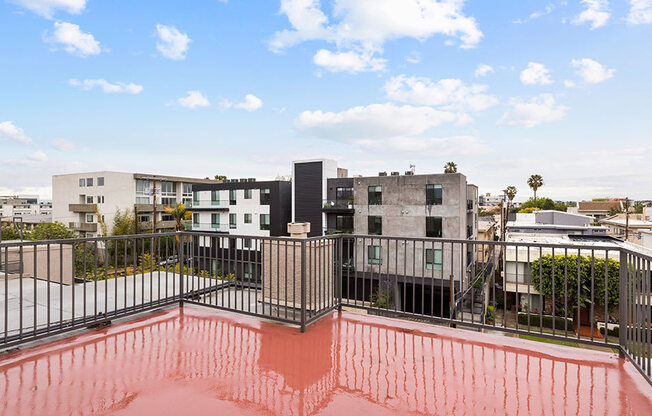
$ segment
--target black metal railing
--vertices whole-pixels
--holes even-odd
[[[238,236],[206,232],[183,232],[55,240],[0,243],[0,350],[43,337],[100,324],[115,319],[170,305],[197,304],[266,318],[300,326],[302,330],[325,314],[344,306],[364,309],[373,314],[429,321],[453,326],[492,330],[616,348],[648,379],[652,381],[652,257],[614,244],[550,244],[397,237],[342,234],[302,239],[278,237]]]

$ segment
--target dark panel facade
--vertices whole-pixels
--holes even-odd
[[[311,230],[308,236],[322,236],[322,162],[306,162],[304,163],[296,163],[294,169],[295,203],[295,222],[309,222],[311,225]]]

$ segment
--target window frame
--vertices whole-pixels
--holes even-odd
[[[270,214],[260,214],[259,218],[260,222],[260,224],[259,229],[265,231],[270,230],[271,226],[271,219]]]
[[[369,217],[368,215],[368,235],[382,235],[382,216],[374,216],[370,215]]]
[[[252,199],[252,189],[244,189],[244,199]]]
[[[237,205],[237,190],[233,189],[231,190],[229,190],[229,205]]]
[[[367,263],[370,265],[382,265],[382,250],[380,245],[373,245],[373,244],[367,246]],[[373,256],[371,254],[371,250],[374,249]]]
[[[425,249],[424,257],[425,265],[425,269],[428,270],[440,271],[443,270],[443,249]],[[439,259],[437,258],[437,254],[439,254]],[[433,257],[430,260],[429,257],[431,256]]]
[[[104,179],[106,178],[102,177],[97,177],[97,186],[104,186]]]
[[[233,213],[230,213],[229,216],[229,228],[232,229],[236,229],[237,227],[237,214]]]
[[[431,238],[443,238],[443,217],[433,216],[428,216],[424,218],[426,222],[425,227],[426,228],[425,233],[426,237]],[[434,235],[429,235],[429,222],[433,221],[434,227]],[[440,223],[438,228],[439,233],[437,233],[437,223]]]
[[[259,190],[260,194],[260,205],[271,205],[271,189],[269,188],[262,188]]]
[[[443,186],[440,184],[426,184],[426,190],[425,188],[426,196],[426,205],[443,205]],[[437,192],[439,194],[437,197]]]
[[[375,185],[371,186],[368,186],[368,190],[367,194],[368,198],[368,205],[382,205],[382,185]]]

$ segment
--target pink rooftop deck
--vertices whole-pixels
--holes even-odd
[[[56,415],[69,414],[130,415],[271,414],[284,415],[403,414],[553,415],[582,414],[601,415],[650,414],[652,410],[652,390],[630,363],[614,354],[545,344],[466,331],[344,312],[328,315],[301,334],[297,328],[230,313],[187,307],[173,309],[103,329],[33,347],[0,358],[0,415]]]

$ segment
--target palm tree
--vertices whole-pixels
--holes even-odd
[[[192,212],[186,210],[184,203],[176,203],[174,207],[166,206],[165,209],[166,213],[170,215],[176,222],[175,227],[175,231],[184,231],[185,227],[183,222],[192,218]],[[178,233],[175,237],[178,245],[179,241],[179,236]]]
[[[517,188],[514,186],[508,186],[504,191],[504,192],[508,199],[509,203],[511,203],[516,195],[517,193]],[[509,210],[509,205],[508,208]]]
[[[529,186],[534,192],[534,201],[536,204],[536,195],[537,191],[540,187],[544,185],[543,179],[542,179],[541,175],[535,174],[533,174],[528,178],[527,183]]]
[[[457,166],[455,162],[447,162],[445,166],[444,173],[457,173]]]

